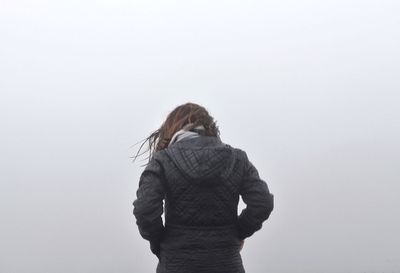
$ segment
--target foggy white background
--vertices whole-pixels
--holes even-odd
[[[132,212],[142,162],[130,163],[137,147],[129,147],[156,129],[175,106],[190,101],[204,105],[217,120],[223,141],[246,151],[275,196],[275,209],[263,229],[247,240],[241,255],[248,273],[381,273],[400,272],[400,165],[400,94],[400,3],[394,0],[260,1],[88,1],[42,1],[0,0],[0,273],[155,273],[156,257],[151,255],[148,244],[139,235]]]

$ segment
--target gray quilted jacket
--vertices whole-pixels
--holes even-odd
[[[159,258],[157,273],[244,273],[240,251],[241,240],[245,239],[261,228],[263,223],[269,216],[273,208],[273,196],[269,191],[267,184],[260,178],[256,169],[248,159],[245,152],[223,143],[218,137],[202,136],[192,139],[184,139],[163,150],[156,152],[151,160],[141,175],[133,212],[142,237],[150,242],[151,251]],[[238,217],[237,210],[240,195],[247,206]],[[165,226],[162,220],[162,213],[165,212]]]

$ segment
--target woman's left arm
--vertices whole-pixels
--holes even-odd
[[[138,198],[133,203],[134,208],[133,213],[136,218],[136,222],[142,237],[150,242],[151,251],[157,256],[159,256],[160,246],[160,242],[162,238],[164,228],[161,216],[163,212],[163,200],[165,196],[164,181],[164,172],[161,163],[153,157],[154,158],[150,161],[141,175],[139,182],[139,187],[136,193]]]

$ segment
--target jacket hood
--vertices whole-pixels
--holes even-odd
[[[235,154],[231,146],[222,143],[219,137],[207,136],[200,135],[199,137],[188,139],[184,139],[175,143],[166,149],[167,154],[182,173],[183,175],[192,180],[197,181],[214,181],[227,176],[232,172]]]

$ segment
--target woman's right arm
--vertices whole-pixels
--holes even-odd
[[[246,206],[246,207],[238,217],[238,221],[239,235],[242,240],[250,236],[262,227],[262,223],[269,218],[274,206],[274,197],[269,190],[266,182],[260,178],[257,170],[254,166],[248,159],[245,153],[245,161],[244,174],[240,190],[240,194]]]

